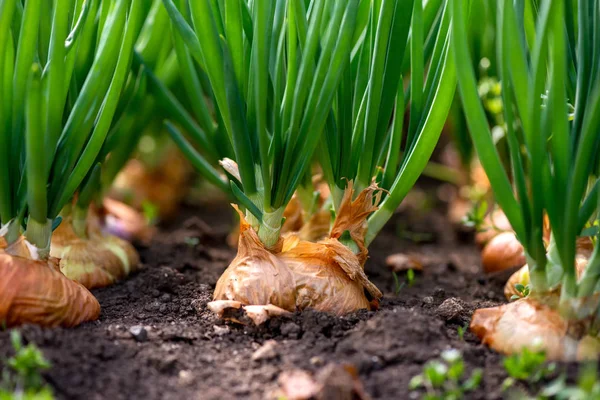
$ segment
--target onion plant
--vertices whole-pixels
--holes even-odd
[[[302,2],[294,1],[288,9],[285,2],[250,6],[241,0],[218,4],[202,1],[189,3],[194,29],[186,22],[188,3],[179,1],[179,9],[172,1],[166,0],[165,4],[179,35],[183,38],[191,55],[207,74],[214,97],[222,132],[229,138],[239,170],[240,181],[231,180],[233,192],[240,204],[248,210],[247,215],[262,241],[267,247],[274,246],[278,240],[284,211],[310,161],[320,138],[342,73],[349,61],[358,9],[358,1],[328,5],[321,1],[312,3],[309,18]],[[283,42],[289,31],[293,43],[285,54]],[[283,29],[284,19],[288,27]],[[288,168],[277,168],[277,164]]]
[[[497,202],[504,211],[525,251],[529,272],[530,297],[495,309],[478,310],[475,314],[471,326],[479,336],[497,350],[510,353],[517,352],[524,346],[532,346],[538,339],[551,357],[569,359],[595,356],[597,352],[588,346],[596,341],[584,335],[593,333],[598,307],[600,259],[597,243],[598,196],[600,100],[600,68],[597,61],[600,57],[600,2],[594,0],[526,2],[499,1],[497,12],[497,55],[499,74],[503,89],[503,110],[510,153],[511,176],[507,176],[494,146],[481,102],[477,94],[475,77],[467,44],[467,16],[462,7],[463,1],[452,0],[453,36],[452,47],[455,55],[460,93],[469,128],[476,150],[488,176]],[[550,232],[549,240],[545,240],[545,230]],[[549,222],[549,229],[545,228],[545,217]],[[583,256],[585,263],[576,262]]]
[[[423,171],[437,143],[452,102],[456,85],[455,68],[449,48],[451,18],[445,2],[427,2],[425,6],[419,1],[383,1],[379,10],[374,6],[369,16],[370,20],[364,33],[364,42],[357,50],[351,66],[343,76],[332,114],[322,139],[320,163],[331,188],[333,208],[338,210],[342,201],[342,194],[349,180],[353,181],[358,191],[368,187],[374,179],[385,194],[378,210],[368,217],[365,244],[369,245],[390,218]],[[409,119],[404,122],[404,111],[408,103]],[[407,76],[408,86],[405,91],[403,76]],[[403,64],[403,59],[409,59],[409,67]]]
[[[125,212],[134,220],[144,223],[144,219],[168,218],[172,215],[185,191],[189,170],[187,162],[169,138],[162,122],[169,107],[163,107],[151,93],[152,82],[157,77],[167,87],[178,91],[177,95],[182,96],[184,85],[179,73],[180,69],[171,37],[168,33],[170,26],[169,18],[161,0],[153,0],[151,6],[136,45],[136,57],[131,68],[134,74],[141,74],[138,98],[114,126],[124,135],[124,140],[113,140],[118,145],[111,149],[107,149],[110,154],[103,170],[102,183],[110,198],[123,202],[104,201],[107,212],[118,206],[118,213]],[[135,232],[129,232],[125,221],[119,220],[115,227],[118,233],[125,236],[131,236]],[[147,72],[151,69],[156,72],[150,77]],[[138,211],[145,210],[143,218]],[[143,66],[138,60],[144,59]],[[135,159],[129,160],[133,154]]]
[[[371,307],[381,294],[368,280],[363,272],[366,248],[393,213],[424,168],[437,141],[455,91],[455,72],[449,45],[450,12],[442,1],[429,1],[425,7],[420,2],[353,0],[346,2],[308,1],[293,0],[261,3],[232,0],[226,2],[163,0],[172,22],[175,44],[188,95],[196,100],[194,114],[200,126],[194,126],[157,82],[156,89],[173,109],[172,120],[187,122],[195,148],[173,124],[166,123],[174,139],[204,175],[222,188],[223,180],[210,159],[211,154],[231,154],[237,165],[225,160],[232,196],[246,211],[241,227],[238,255],[216,285],[215,299],[262,305],[270,304],[289,310],[311,307],[336,313]],[[332,226],[327,219],[328,237],[315,243],[302,240],[295,234],[281,236],[284,212],[295,193],[306,203],[314,202],[310,168],[316,160],[333,195],[324,204],[332,208]],[[207,113],[203,101],[206,93],[215,111],[214,121]],[[411,120],[404,125],[405,104],[410,102]],[[403,75],[410,77],[409,88],[404,87]],[[383,194],[382,206],[377,210],[377,202]],[[222,304],[215,304],[214,309],[222,312]]]
[[[6,243],[0,266],[2,273],[0,320],[5,320],[9,325],[30,322],[52,325],[73,325],[98,316],[100,306],[89,292],[57,271],[56,260],[50,257],[51,232],[61,223],[60,212],[70,203],[81,185],[93,178],[97,170],[97,158],[106,140],[129,73],[133,47],[142,22],[143,0],[94,1],[72,0],[43,1],[39,0],[1,0],[0,5],[0,73],[1,80],[0,117],[0,215],[2,222],[2,235]]]

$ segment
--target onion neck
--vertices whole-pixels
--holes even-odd
[[[13,218],[6,224],[2,228],[2,235],[6,241],[8,246],[10,245],[18,240],[21,235],[21,226],[19,218]]]
[[[75,206],[73,210],[71,218],[72,218],[72,224],[75,234],[81,238],[87,238],[87,219],[89,207],[85,207]]]
[[[50,244],[52,232],[52,220],[48,219],[44,222],[39,222],[30,216],[27,222],[27,226],[25,236],[30,244],[33,245],[33,250],[31,247],[32,258],[35,259],[47,260],[50,253]]]
[[[281,207],[271,212],[264,211],[262,220],[260,223],[258,231],[258,235],[262,243],[268,248],[273,248],[277,243],[279,239],[282,226],[283,214],[286,207]]]
[[[542,294],[548,292],[549,288],[548,289],[547,281],[546,272],[544,268],[538,268],[535,260],[526,253],[527,264],[529,268],[530,284],[532,292],[538,294]]]

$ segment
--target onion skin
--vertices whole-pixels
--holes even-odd
[[[341,315],[361,309],[371,309],[371,305],[365,294],[365,288],[375,298],[381,297],[381,292],[368,280],[356,255],[348,248],[335,239],[328,239],[315,243],[292,239],[287,239],[280,257],[293,272],[296,286],[296,306],[301,310],[309,308],[334,314]]]
[[[308,221],[303,225],[298,232],[298,236],[303,240],[314,242],[318,241],[327,237],[330,229],[331,217],[329,210],[324,209],[320,209],[312,215]]]
[[[212,300],[231,300],[238,301],[245,305],[264,305],[271,304],[289,311],[296,311],[296,299],[294,277],[288,266],[269,250],[264,247],[257,234],[240,213],[240,232],[237,255],[219,279]]]
[[[577,239],[577,252],[575,260],[576,277],[579,279],[583,273],[587,265],[593,249],[593,244],[589,238],[586,237]],[[511,276],[505,285],[504,290],[505,297],[509,300],[515,295],[521,296],[515,288],[515,285],[520,284],[524,286],[529,285],[529,274],[528,265],[525,265],[513,274]]]
[[[135,159],[129,160],[121,172],[117,175],[110,192],[109,197],[129,204],[137,210],[141,210],[145,200],[157,206],[161,218],[169,218],[176,213],[180,202],[186,194],[191,170],[189,164],[177,149],[170,149],[161,161],[158,166],[152,168]]]
[[[130,242],[139,242],[149,244],[156,232],[156,228],[149,225],[146,219],[140,212],[124,203],[110,198],[103,198],[102,207],[100,211],[96,213],[97,223],[100,229],[108,233]]]
[[[66,218],[53,233],[51,245],[51,256],[59,258],[59,266],[62,273],[69,278],[80,283],[89,289],[108,286],[124,278],[139,268],[139,256],[131,244],[113,235],[104,233],[91,228],[86,238],[79,237],[73,230],[70,218]]]
[[[503,271],[507,269],[524,266],[526,261],[523,247],[516,237],[514,233],[510,232],[503,232],[492,239],[482,251],[482,262],[483,268],[486,273],[493,273]]]
[[[529,283],[529,272],[528,267],[527,264],[511,275],[504,287],[504,294],[506,299],[510,301],[513,295],[521,297],[523,295],[516,290],[515,285],[520,284],[526,287]]]
[[[285,208],[283,216],[285,219],[284,223],[281,229],[282,234],[288,232],[296,232],[300,230],[304,224],[304,218],[302,206],[299,200],[295,194]]]
[[[266,249],[255,232],[240,212],[240,232],[237,256],[218,280],[213,297],[214,301],[222,300],[237,301],[244,305],[273,305],[288,311],[303,310],[309,308],[338,315],[362,309],[371,309],[378,306],[378,301],[383,295],[368,279],[363,268],[368,253],[364,243],[364,236],[367,228],[366,219],[371,212],[377,209],[376,205],[380,199],[379,188],[374,184],[363,190],[353,201],[353,182],[349,182],[338,211],[336,220],[332,228],[330,237],[315,243],[301,239],[297,234],[289,234],[277,244],[276,249]],[[357,254],[338,240],[347,231],[358,249]],[[365,290],[372,299],[368,299]]]
[[[25,324],[35,324],[47,327],[72,327],[98,318],[100,313],[100,305],[94,297],[84,286],[65,277],[58,268],[58,260],[52,257],[46,261],[34,260],[2,252],[0,258],[0,319],[9,327]]]
[[[484,220],[484,229],[476,234],[475,238],[476,243],[481,249],[496,236],[503,232],[512,232],[512,227],[505,214],[500,210],[496,210],[486,216]]]
[[[514,302],[497,307],[475,310],[470,326],[471,331],[481,339],[484,344],[503,354],[513,354],[521,352],[523,348],[545,351],[547,358],[551,360],[564,361],[579,361],[585,359],[597,359],[600,348],[598,339],[588,336],[579,338],[569,335],[569,323],[561,317],[557,311],[541,303],[531,299],[521,299]]]

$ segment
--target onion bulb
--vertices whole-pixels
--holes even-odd
[[[476,310],[473,316],[470,327],[473,332],[487,345],[499,352],[506,354],[512,354],[521,352],[523,348],[539,351],[543,349],[548,359],[563,361],[578,361],[586,359],[596,359],[600,350],[600,343],[597,338],[589,336],[576,337],[570,333],[574,330],[566,320],[562,318],[557,311],[541,303],[531,299],[521,299],[514,302],[497,307]]]
[[[215,300],[234,300],[246,305],[264,305],[271,304],[286,310],[295,311],[296,305],[296,299],[294,277],[287,265],[263,245],[255,231],[240,212],[240,230],[237,255],[219,279],[216,286],[213,298]]]
[[[181,201],[186,194],[187,182],[190,176],[190,165],[177,149],[171,147],[157,166],[149,167],[139,160],[131,159],[117,176],[109,193],[109,197],[129,204],[137,210],[142,210],[144,202],[150,202],[158,208],[159,216],[167,218],[175,214]]]
[[[517,291],[515,286],[519,284],[526,286],[529,284],[529,272],[528,265],[525,265],[519,269],[519,270],[512,274],[505,285],[504,290],[504,294],[507,300],[511,300],[512,296],[517,296],[521,297],[523,295]]]
[[[237,301],[244,305],[273,305],[288,311],[301,310],[309,308],[340,315],[361,309],[370,309],[377,306],[382,293],[368,279],[362,267],[367,258],[367,250],[364,244],[364,236],[366,232],[366,218],[376,209],[380,196],[375,193],[379,191],[375,183],[364,190],[353,200],[352,182],[350,182],[338,210],[338,214],[329,237],[315,243],[301,239],[297,234],[287,234],[284,240],[280,240],[276,249],[266,249],[257,234],[240,213],[240,232],[237,256],[218,280],[213,298],[215,301],[222,300]],[[354,244],[358,249],[357,254],[339,240],[344,232],[348,232]]]
[[[577,251],[575,259],[575,269],[578,280],[582,275],[587,265],[593,249],[593,245],[591,241],[588,237],[577,238]],[[521,294],[516,290],[515,285],[520,284],[526,287],[530,282],[528,265],[525,265],[517,271],[513,273],[505,285],[504,290],[505,297],[509,300],[515,295],[520,296]]]
[[[73,327],[83,322],[97,319],[100,313],[100,305],[94,297],[84,286],[65,277],[60,271],[57,259],[52,257],[45,261],[32,259],[32,254],[26,250],[32,246],[27,244],[25,238],[21,237],[17,242],[12,244],[0,253],[0,314],[0,320],[9,327],[24,324],[36,324],[48,327],[62,326],[67,327]],[[15,255],[12,251],[16,251],[22,255]]]
[[[486,273],[493,273],[516,267],[522,267],[526,262],[526,260],[523,247],[513,232],[503,232],[492,239],[484,248],[481,255],[483,268]]]
[[[506,216],[502,210],[497,209],[485,216],[483,229],[476,234],[475,238],[476,244],[482,248],[493,238],[503,232],[512,231],[512,227]]]
[[[296,304],[299,310],[310,308],[340,315],[360,309],[370,309],[371,305],[364,293],[366,289],[374,299],[381,297],[381,292],[368,280],[356,255],[348,248],[335,239],[330,238],[316,243],[291,238],[287,240],[280,257],[293,272],[296,286]]]
[[[139,257],[136,251],[130,243],[108,233],[104,233],[94,227],[94,223],[89,224],[87,235],[80,237],[74,231],[71,218],[67,216],[54,232],[52,236],[50,255],[59,259],[59,266],[62,273],[69,278],[78,282],[90,289],[107,286],[127,276],[139,268]]]
[[[106,197],[103,200],[98,221],[102,230],[130,242],[134,242],[149,243],[156,232],[156,228],[150,225],[142,213],[122,202]]]

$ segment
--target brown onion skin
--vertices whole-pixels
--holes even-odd
[[[514,233],[510,232],[503,232],[492,239],[485,247],[482,252],[482,264],[483,268],[486,273],[493,273],[503,271],[512,268],[520,267],[526,264],[526,259],[523,247],[516,237]]]
[[[479,232],[475,235],[475,240],[477,245],[482,248],[496,236],[503,232],[512,231],[512,227],[505,214],[500,210],[496,210],[486,216],[484,222],[483,230]]]
[[[295,311],[296,305],[295,285],[294,276],[285,263],[277,257],[278,251],[273,251],[265,248],[257,234],[245,219],[242,213],[240,213],[240,231],[238,243],[238,254],[218,280],[213,296],[213,300],[229,300],[238,301],[245,305],[264,305],[271,304],[289,311]]]
[[[35,324],[47,327],[72,327],[98,318],[100,313],[100,305],[91,293],[82,285],[67,278],[59,271],[56,259],[51,257],[48,261],[33,260],[4,253],[0,253],[0,319],[9,327],[18,326],[24,324]]]
[[[138,269],[140,265],[138,253],[130,243],[113,235],[100,231],[95,224],[89,224],[88,234],[84,237],[80,237],[74,232],[70,218],[66,218],[53,233],[51,244],[51,256],[58,258],[61,271],[69,278],[82,284],[89,289],[108,286],[126,277],[132,272]]]
[[[545,351],[548,360],[572,361],[597,358],[600,345],[598,339],[590,336],[574,337],[570,335],[569,323],[554,309],[538,301],[531,299],[521,299],[511,303],[496,307],[476,310],[473,315],[470,327],[471,331],[481,339],[482,343],[503,354],[514,354],[519,353],[525,348]]]

